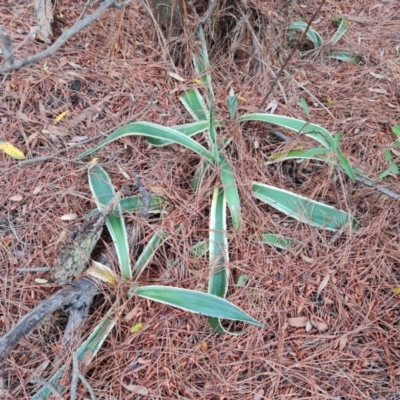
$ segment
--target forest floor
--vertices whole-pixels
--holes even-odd
[[[327,163],[287,161],[266,166],[264,162],[273,154],[313,145],[311,139],[283,130],[292,142],[282,142],[271,133],[272,126],[255,122],[221,128],[220,134],[233,139],[225,151],[239,185],[243,211],[242,229],[235,231],[229,225],[230,287],[227,299],[264,324],[264,328],[246,325],[243,336],[217,335],[209,325],[207,318],[138,298],[127,303],[125,312],[89,367],[83,371],[98,399],[314,399],[400,399],[400,296],[391,290],[400,287],[400,242],[399,201],[352,180]],[[139,120],[170,126],[193,122],[177,98],[187,90],[199,86],[191,61],[193,36],[185,32],[181,38],[161,39],[141,1],[120,10],[111,8],[96,22],[66,43],[54,56],[42,62],[0,78],[0,140],[11,142],[30,158],[53,154],[88,138],[103,135],[124,123]],[[304,46],[296,51],[268,102],[277,101],[276,114],[305,119],[334,133],[343,132],[340,146],[353,165],[375,181],[389,166],[382,152],[389,150],[395,163],[399,164],[400,156],[391,127],[400,124],[400,9],[397,1],[361,1],[327,2],[312,27],[328,42],[337,28],[331,21],[343,15],[350,23],[346,33],[337,44],[306,54]],[[97,141],[71,149],[47,161],[24,165],[0,152],[1,193],[0,198],[0,334],[6,333],[25,313],[58,288],[36,280],[49,278],[47,273],[21,272],[16,269],[52,265],[63,242],[76,222],[60,219],[67,214],[83,216],[95,207],[88,185],[88,159],[76,162],[76,156]],[[166,198],[164,213],[145,219],[133,213],[125,218],[140,228],[140,248],[158,228],[168,231],[169,238],[137,281],[140,285],[159,284],[206,291],[209,269],[207,256],[195,260],[189,253],[194,243],[208,238],[210,199],[219,178],[213,170],[196,194],[189,189],[200,156],[178,146],[152,147],[141,137],[119,139],[95,154],[117,189],[128,195],[139,193],[132,174],[137,173],[145,187]],[[285,31],[290,22],[310,18],[320,2],[291,2],[284,8],[279,0],[247,2],[268,22],[262,36],[262,58],[256,67],[252,45],[240,39],[246,35],[236,26],[238,47],[226,49],[216,44],[209,47],[217,120],[227,119],[226,98],[231,87],[242,98],[238,105],[238,115],[257,111],[283,61],[293,47]],[[60,315],[54,315],[11,350],[0,377],[2,398],[29,399],[41,386],[32,380],[34,374],[46,379],[56,371],[52,360],[62,358],[65,365],[71,364],[71,352],[65,351],[60,339]],[[266,183],[324,202],[351,213],[363,227],[357,231],[344,231],[341,236],[300,223],[251,197],[252,180]],[[17,58],[43,50],[47,45],[37,41],[22,42],[35,22],[31,2],[19,0],[0,6],[0,21],[18,45]],[[62,27],[71,26],[83,10],[85,2],[56,1],[54,34],[57,38]],[[280,250],[250,239],[258,232],[278,233],[304,243],[301,251]],[[83,337],[89,334],[120,294],[108,288],[85,323]],[[362,56],[358,64],[327,58],[331,50],[356,52]],[[379,183],[400,195],[399,178],[390,174]],[[180,58],[175,67],[169,53],[180,40]],[[88,391],[80,384],[77,398],[89,399]],[[307,117],[298,100],[304,97],[311,113]],[[236,285],[240,275],[247,275],[245,286]],[[136,323],[144,323],[141,331],[130,333]],[[68,113],[57,124],[54,119],[68,109]],[[172,266],[170,260],[180,257],[181,263]],[[144,395],[132,392],[136,384]],[[185,79],[179,82],[171,72]],[[189,28],[197,21],[189,18]],[[315,301],[319,286],[323,290]]]

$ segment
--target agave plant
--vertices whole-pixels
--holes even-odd
[[[130,281],[140,275],[149,264],[156,251],[167,239],[169,235],[159,230],[157,230],[133,265],[130,261],[126,227],[123,216],[123,211],[134,211],[141,208],[139,197],[131,197],[122,200],[106,221],[107,228],[113,240],[119,263],[120,276],[106,266],[96,262],[96,268],[90,267],[87,273],[92,276],[113,285],[120,279]],[[175,287],[153,285],[149,286],[140,286],[133,284],[126,294],[131,298],[137,296],[179,308],[187,311],[204,315],[217,320],[221,318],[250,323],[259,326],[263,325],[251,317],[234,305],[221,297],[218,293],[207,293]],[[120,309],[116,303],[108,312],[104,318],[94,329],[86,340],[77,351],[76,356],[81,368],[88,366],[100,349],[109,334],[117,322],[119,314],[114,310]],[[106,171],[97,164],[89,169],[89,185],[98,210],[102,210],[115,196],[115,190]],[[62,383],[65,366],[50,378],[49,382],[60,394],[67,389]],[[33,396],[33,400],[46,399],[52,394],[48,387],[44,387]],[[151,208],[152,212],[160,212],[159,206],[163,199],[158,197],[152,200]]]
[[[213,191],[209,226],[210,236],[207,242],[209,255],[210,271],[208,294],[224,298],[228,288],[228,270],[229,254],[227,232],[226,206],[228,206],[234,229],[239,229],[241,224],[241,207],[239,193],[234,172],[223,151],[232,141],[219,139],[218,132],[224,128],[224,123],[215,119],[214,112],[214,94],[211,81],[209,58],[203,32],[200,27],[197,33],[200,43],[200,52],[194,56],[194,67],[205,88],[206,95],[202,96],[198,89],[189,90],[180,97],[181,102],[195,122],[178,126],[166,127],[148,122],[135,122],[118,129],[96,146],[81,154],[78,158],[83,158],[93,153],[113,141],[126,136],[144,136],[153,146],[164,146],[175,143],[185,147],[197,153],[201,158],[195,174],[192,186],[195,190],[199,188],[208,169],[215,168],[220,174],[220,183]],[[267,185],[261,182],[254,182],[252,189],[253,196],[282,212],[298,220],[323,229],[338,230],[346,226],[357,228],[357,222],[346,212],[282,189]],[[267,122],[305,135],[315,140],[323,146],[309,150],[298,150],[272,157],[267,163],[293,158],[314,158],[318,160],[333,162],[340,165],[352,180],[355,172],[339,147],[340,133],[334,136],[321,126],[286,116],[263,113],[250,113],[235,119],[240,123],[251,121]],[[266,232],[260,239],[261,242],[286,248],[294,241]],[[231,121],[236,117],[237,96],[231,89],[227,102]],[[219,332],[225,332],[217,316],[210,316],[210,323]],[[196,141],[194,137],[202,132],[205,136],[207,147]],[[200,245],[204,249],[204,242]]]
[[[345,33],[347,32],[349,23],[343,16],[333,21],[334,24],[338,26],[337,30],[328,42],[328,44],[336,44]],[[333,52],[328,55],[328,58],[333,58],[342,61],[353,62],[351,63],[358,64],[361,58],[360,55],[354,52],[346,51],[336,51],[338,52]],[[316,30],[311,27],[309,27],[306,34],[308,38],[313,44],[315,49],[317,49],[323,46],[324,42],[322,37]],[[288,27],[289,31],[299,30],[304,32],[307,28],[307,23],[303,21],[297,21],[293,23]]]

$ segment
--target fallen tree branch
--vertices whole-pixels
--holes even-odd
[[[0,338],[0,365],[4,362],[9,352],[19,341],[22,337],[28,334],[42,321],[48,316],[58,310],[68,311],[69,310],[87,310],[91,303],[92,298],[98,291],[97,287],[94,281],[87,276],[76,281],[70,286],[60,290],[41,302],[38,306],[33,309],[20,319],[12,329]]]
[[[96,284],[90,277],[86,276],[65,287],[40,303],[17,322],[0,340],[0,366],[4,361],[10,350],[18,343],[21,338],[31,332],[38,324],[55,311],[60,310],[68,312],[70,317],[68,321],[64,337],[67,343],[71,342],[73,331],[80,325],[87,315],[94,296],[98,291]],[[101,212],[93,216],[82,225],[81,231],[77,233],[75,240],[67,242],[63,247],[49,274],[52,281],[62,285],[67,284],[82,273],[101,234],[106,219],[120,201],[120,193],[117,193]]]
[[[105,0],[100,5],[90,16],[78,21],[71,27],[67,30],[64,30],[61,36],[50,46],[46,50],[22,60],[13,60],[10,55],[6,56],[6,65],[1,67],[0,68],[0,73],[5,73],[23,68],[37,63],[53,55],[56,51],[60,49],[62,45],[72,37],[80,32],[99,18],[104,11],[111,6],[115,6],[119,8],[130,3],[133,0],[127,0],[122,3],[117,0]],[[3,42],[3,45],[7,50],[12,49],[12,45],[6,45],[3,38],[8,36],[3,30],[0,25],[0,38]]]

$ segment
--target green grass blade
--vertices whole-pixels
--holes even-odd
[[[221,155],[221,179],[224,187],[224,191],[232,219],[234,229],[239,229],[241,220],[241,208],[239,195],[237,185],[231,168],[225,156]]]
[[[348,23],[345,18],[341,17],[336,20],[333,22],[337,25],[339,25],[337,30],[331,39],[331,43],[336,44],[340,39],[347,31],[348,27]]]
[[[129,248],[125,225],[120,205],[116,206],[116,212],[110,214],[106,221],[106,225],[109,231],[115,246],[123,279],[129,280],[132,276],[132,268],[130,263]],[[89,180],[89,185],[98,208],[100,211],[111,201],[115,194],[114,188],[108,175],[104,169],[97,165],[96,165],[88,170]]]
[[[226,300],[214,295],[187,289],[164,286],[143,286],[136,289],[136,294],[140,297],[156,301],[160,303],[170,305],[190,312],[218,318],[223,318],[232,320],[245,322],[259,326],[263,325]]]
[[[209,127],[208,121],[198,121],[196,122],[182,125],[174,126],[170,127],[186,136],[191,137],[197,135],[197,134],[207,130]],[[154,138],[147,138],[147,141],[154,146],[160,147],[172,144],[173,142],[166,140]]]
[[[226,233],[226,197],[223,188],[217,188],[214,190],[211,208],[210,223],[210,230],[209,239],[210,249],[209,253],[210,257],[210,273],[208,293],[224,298],[226,294],[228,286],[228,273],[227,264],[229,260],[227,236]]]
[[[255,113],[253,114],[246,114],[239,118],[240,122],[251,121],[259,121],[271,123],[294,131],[296,132],[300,132],[314,139],[322,144],[328,148],[334,148],[334,139],[332,135],[325,129],[318,125],[309,123],[306,121],[280,115],[260,113]]]
[[[299,245],[300,243],[295,241],[295,240],[285,237],[281,235],[273,234],[263,234],[260,239],[261,243],[267,244],[278,248],[283,249],[293,248]]]
[[[313,43],[315,47],[319,47],[323,45],[323,40],[319,33],[314,30],[314,29],[310,27],[307,32],[307,36]],[[292,23],[288,28],[288,30],[299,30],[303,32],[307,29],[307,23],[303,21],[299,21]]]
[[[313,149],[306,149],[308,150],[297,149],[291,150],[286,153],[277,153],[272,155],[269,160],[265,162],[266,165],[277,162],[280,162],[293,159],[303,159],[314,160],[318,161],[327,162],[331,161],[329,157],[320,154],[329,153],[333,152],[331,149],[323,148],[315,148]]]
[[[320,228],[335,231],[340,229],[349,223],[354,230],[360,227],[355,219],[345,212],[337,209],[333,207],[307,198],[288,191],[271,186],[256,182],[253,182],[252,192],[255,197],[287,215],[292,217],[298,220]]]
[[[179,98],[181,102],[192,117],[197,121],[209,121],[209,112],[203,98],[197,88],[186,92],[181,96]]]
[[[342,51],[344,52],[334,52],[329,55],[328,58],[331,58],[336,59],[340,61],[351,62],[355,64],[359,64],[361,60],[361,56],[358,54],[354,52]]]
[[[118,129],[101,142],[96,146],[79,155],[79,159],[83,158],[93,153],[108,144],[117,139],[128,136],[142,136],[146,138],[155,138],[168,141],[179,144],[187,148],[204,157],[208,162],[213,163],[214,159],[212,155],[208,150],[191,138],[173,129],[156,124],[147,122],[134,122]]]

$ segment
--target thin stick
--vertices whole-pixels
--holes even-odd
[[[259,108],[260,109],[262,109],[265,105],[271,93],[272,93],[276,86],[284,69],[285,69],[289,61],[292,57],[301,43],[302,43],[312,23],[320,12],[326,0],[322,0],[320,5],[311,18],[301,36],[297,41],[291,52],[280,69],[276,75],[276,77],[273,82],[270,89],[265,96]]]

